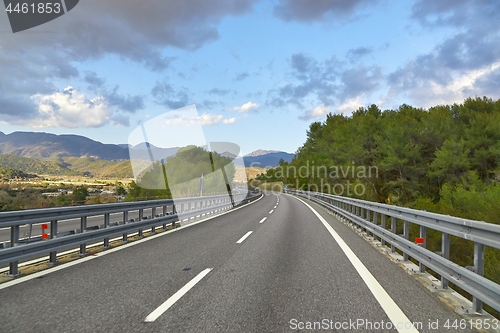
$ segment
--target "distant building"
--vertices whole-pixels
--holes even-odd
[[[42,193],[42,196],[51,197],[57,197],[61,195],[63,193],[61,192],[46,192]]]

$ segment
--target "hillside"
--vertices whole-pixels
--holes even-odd
[[[4,179],[21,178],[32,178],[36,177],[36,175],[27,173],[23,171],[6,167],[0,166],[0,178]]]
[[[0,170],[4,170],[8,174],[21,176],[23,174],[49,175],[58,176],[82,176],[86,174],[94,177],[105,178],[133,178],[131,166],[128,160],[119,162],[89,158],[69,157],[60,158],[59,160],[41,160],[13,155],[7,154],[0,154]]]
[[[0,154],[0,166],[7,168],[18,170],[27,173],[31,174],[44,175],[61,175],[73,176],[82,175],[82,173],[69,169],[60,163],[56,161],[39,160],[32,158],[22,157],[14,155],[6,154]]]
[[[116,162],[116,161],[103,160],[86,157],[64,157],[62,160],[68,169],[75,171],[81,174],[88,172],[94,177],[103,178],[133,178],[133,175],[130,162],[128,160]]]
[[[90,157],[92,156],[107,160],[121,160],[129,158],[128,149],[118,145],[101,143],[82,136],[74,135],[60,135],[38,132],[14,132],[10,134],[5,134],[0,131],[0,154],[8,154],[39,159],[52,159],[65,156],[86,156]]]

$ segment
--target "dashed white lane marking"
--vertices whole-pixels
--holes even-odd
[[[253,231],[250,231],[248,232],[235,243],[239,244],[242,243]]]
[[[264,217],[259,223],[263,223],[267,218],[268,217]]]
[[[272,214],[274,210],[274,209],[270,211],[269,214]]]
[[[153,322],[166,311],[174,304],[185,294],[191,289],[209,273],[213,268],[207,268],[191,280],[173,295],[162,304],[156,309],[147,316],[144,320],[144,322]]]

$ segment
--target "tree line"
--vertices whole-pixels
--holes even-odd
[[[167,157],[163,162],[155,161],[137,177],[137,182],[134,181],[129,184],[128,193],[125,200],[131,201],[135,200],[154,199],[195,196],[200,195],[202,191],[204,194],[227,193],[230,189],[229,184],[233,179],[236,171],[231,159],[215,152],[209,152],[200,147],[192,146],[187,146],[179,149],[175,156]]]
[[[426,109],[415,107],[405,104],[394,110],[382,110],[376,105],[358,108],[351,115],[329,114],[325,121],[310,124],[305,143],[298,149],[294,158],[289,164],[281,160],[279,166],[256,178],[261,181],[271,182],[280,181],[292,188],[344,195],[372,201],[381,202],[492,223],[500,224],[500,100],[476,97],[466,99],[463,103],[450,105],[439,105]],[[452,251],[450,259],[463,266],[473,265],[473,243],[453,236],[451,242]],[[485,255],[485,276],[500,284],[500,251],[487,247]],[[441,241],[440,233],[428,230],[427,247],[433,251],[440,251]],[[416,227],[410,234],[419,235]]]
[[[373,201],[402,205],[500,224],[500,215],[497,208],[500,198],[500,100],[495,101],[487,97],[479,98],[467,98],[462,104],[440,105],[425,109],[404,104],[395,110],[382,110],[377,106],[361,107],[348,116],[330,113],[324,122],[314,122],[309,126],[306,142],[298,149],[292,163],[281,161],[279,167],[268,170],[266,174],[260,175],[259,180],[282,181],[292,187],[322,191],[333,190],[337,184],[349,187],[351,196]],[[363,185],[363,190],[353,191],[358,184]],[[300,173],[300,167],[309,169]]]

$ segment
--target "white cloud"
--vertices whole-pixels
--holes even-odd
[[[207,126],[216,124],[224,120],[222,115],[215,115],[204,113],[200,116],[199,115],[199,120],[202,126]]]
[[[349,114],[363,106],[365,105],[361,102],[359,96],[355,98],[349,99],[345,101],[340,106],[336,108],[336,113],[340,113],[342,114],[346,113]]]
[[[495,93],[489,91],[482,86],[481,82],[488,82],[488,86],[494,86],[491,78],[500,68],[500,62],[496,62],[475,70],[463,71],[459,74],[455,74],[450,80],[443,83],[432,80],[421,80],[413,87],[407,91],[407,96],[420,107],[428,108],[437,105],[459,103],[468,97],[477,96],[481,96],[492,93],[494,97],[498,98]],[[382,101],[381,105],[390,105],[394,104],[394,100],[398,95],[394,94],[394,91],[389,90],[387,95]]]
[[[316,117],[321,117],[329,113],[330,111],[328,107],[327,107],[323,104],[321,104],[321,105],[311,110],[311,116]]]
[[[306,112],[300,116],[299,115],[299,119],[306,120],[312,119],[315,118],[319,118],[323,117],[329,113],[330,113],[330,109],[323,104],[320,105]]]
[[[37,94],[31,97],[38,109],[36,115],[32,118],[28,120],[24,120],[28,125],[36,128],[53,127],[75,128],[80,127],[100,127],[110,122],[113,115],[113,111],[107,104],[104,96],[97,96],[89,100],[84,94],[76,91],[73,87],[69,86],[62,91],[47,95]]]
[[[244,113],[247,112],[257,109],[259,106],[259,105],[250,101],[241,106],[237,106],[233,108],[235,109],[233,110]]]
[[[222,122],[224,124],[233,124],[236,120],[236,118],[232,118],[226,119],[221,115],[216,115],[204,113],[202,115],[195,117],[188,117],[180,116],[176,115],[175,117],[170,117],[166,120],[165,125],[170,126],[177,126],[182,125],[189,126],[193,126],[199,123],[203,126],[209,126],[217,124]]]

